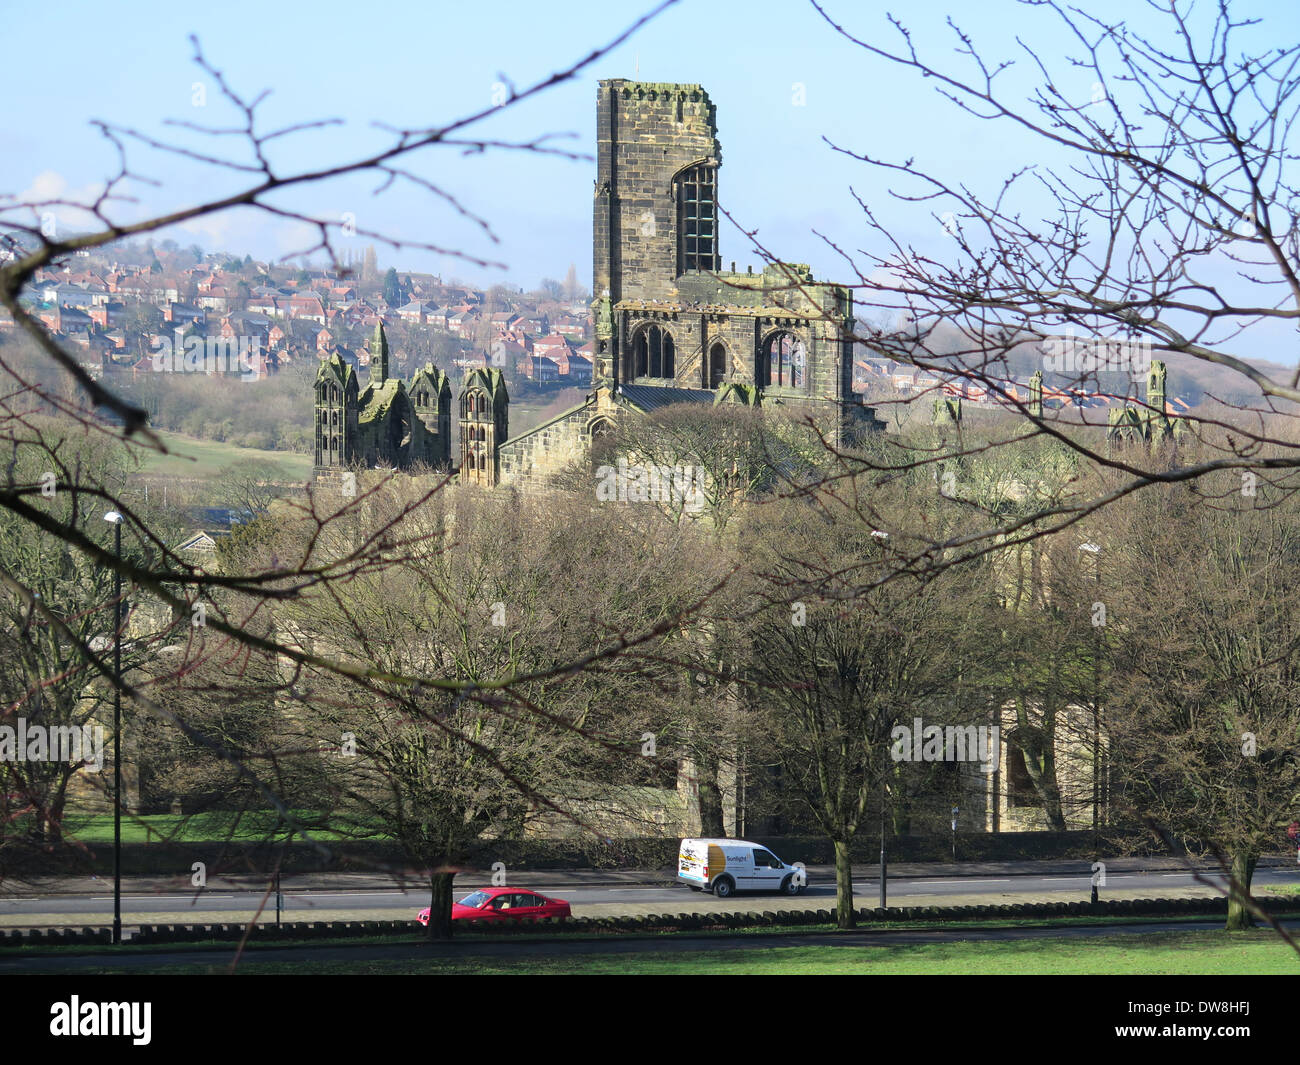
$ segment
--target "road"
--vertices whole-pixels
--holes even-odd
[[[658,884],[575,885],[560,874],[549,879],[542,873],[521,876],[515,885],[569,900],[576,916],[591,916],[834,907],[835,892],[829,867],[811,867],[808,888],[799,898],[743,894],[724,901],[671,882],[666,872]],[[1086,901],[1090,893],[1089,873],[1039,875],[890,877],[888,895],[890,905],[982,905],[1053,901]],[[226,923],[251,920],[265,891],[212,886],[201,891],[123,892],[123,924]],[[285,890],[283,897],[284,921],[398,920],[411,917],[429,902],[425,890],[378,886],[351,890]],[[112,916],[111,880],[91,893],[0,896],[0,927],[79,927],[108,925]],[[1100,894],[1107,899],[1208,896],[1218,893],[1185,871],[1110,872]],[[1266,888],[1287,885],[1300,887],[1300,868],[1265,868],[1257,871],[1252,888],[1261,895]],[[875,907],[879,888],[873,876],[855,878],[855,898],[859,906]],[[457,896],[481,885],[476,878],[457,878]],[[261,920],[274,920],[274,897],[268,901]],[[1207,879],[1223,885],[1222,875],[1206,873]]]

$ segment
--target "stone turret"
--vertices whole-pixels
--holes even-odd
[[[962,401],[960,396],[948,396],[942,395],[934,399],[932,417],[932,422],[935,426],[960,425],[962,418]]]
[[[358,398],[359,387],[355,370],[336,353],[320,364],[315,384],[315,467],[319,469],[345,467],[357,460]]]
[[[500,447],[508,440],[508,395],[503,375],[499,369],[475,369],[466,376],[460,399],[460,483],[495,487],[500,478]]]
[[[1168,413],[1167,400],[1167,366],[1163,361],[1154,360],[1147,377],[1145,407],[1136,407],[1127,405],[1122,409],[1112,409],[1108,414],[1107,438],[1121,440],[1143,440],[1150,443],[1158,443],[1172,439],[1176,442],[1189,434],[1194,436],[1197,432],[1198,424],[1196,420]]]
[[[418,453],[412,456],[414,460],[424,462],[435,469],[449,468],[451,464],[451,421],[452,390],[449,377],[432,363],[426,363],[411,380],[408,392],[414,416],[423,426]]]
[[[376,324],[375,329],[369,344],[369,350],[371,359],[370,370],[370,382],[380,386],[390,378],[390,350],[382,322]]]
[[[1147,435],[1150,440],[1157,441],[1170,435],[1170,428],[1166,414],[1166,391],[1167,369],[1164,361],[1156,360],[1152,362],[1147,381],[1147,405],[1149,409],[1144,412],[1144,418],[1148,425]]]
[[[615,325],[612,303],[607,288],[603,294],[592,303],[592,313],[595,337],[593,377],[593,384],[597,386],[609,386],[613,379],[613,360]]]
[[[1028,412],[1033,417],[1039,419],[1043,418],[1043,373],[1040,368],[1031,376],[1029,384],[1029,393]]]

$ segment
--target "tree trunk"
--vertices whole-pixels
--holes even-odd
[[[901,787],[894,787],[891,781],[890,793],[893,800],[890,804],[889,819],[890,835],[895,838],[911,834],[911,804],[904,795]]]
[[[1050,831],[1066,831],[1067,828],[1060,793],[1055,781],[1055,771],[1049,786],[1041,787],[1035,782],[1044,804],[1044,811]]]
[[[836,922],[838,928],[848,929],[856,926],[853,891],[852,870],[848,840],[834,840],[837,897]]]
[[[54,794],[49,813],[49,826],[46,837],[48,842],[60,844],[63,840],[63,820],[66,806],[67,790],[71,773],[62,776]]]
[[[451,917],[454,872],[434,872],[431,878],[431,893],[430,916],[426,931],[426,940],[431,941],[444,941],[452,938],[453,924]]]
[[[1254,925],[1253,914],[1246,908],[1245,900],[1248,895],[1257,860],[1257,856],[1239,852],[1232,856],[1231,875],[1235,886],[1230,887],[1226,930],[1246,930]]]
[[[35,844],[43,844],[46,839],[46,831],[48,820],[46,812],[43,808],[37,808],[34,812],[27,835],[28,840]]]
[[[1041,728],[1029,724],[1027,715],[1020,710],[1021,702],[1017,714],[1019,745],[1030,780],[1043,806],[1044,813],[1050,829],[1056,831],[1065,831],[1067,827],[1062,804],[1054,746],[1056,733],[1054,713],[1048,715],[1049,727]]]

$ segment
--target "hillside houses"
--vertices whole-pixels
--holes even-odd
[[[903,397],[920,397],[956,399],[979,406],[1027,406],[1033,397],[1034,382],[1030,376],[1017,376],[999,380],[971,380],[959,374],[922,369],[883,357],[859,356],[854,363],[854,387],[894,392]],[[1075,410],[1122,405],[1128,397],[1117,393],[1065,383],[1053,383],[1049,380],[1042,383],[1042,400],[1047,409]],[[1191,406],[1180,397],[1166,402],[1167,414],[1185,413]]]
[[[52,333],[110,371],[132,367],[164,337],[248,338],[260,348],[269,372],[296,359],[322,360],[338,354],[350,365],[365,367],[369,359],[364,339],[379,324],[394,330],[397,357],[405,358],[405,338],[414,329],[429,338],[443,337],[442,357],[460,369],[496,369],[546,387],[591,387],[594,362],[587,305],[496,289],[488,293],[428,275],[406,275],[401,279],[406,302],[391,308],[385,301],[377,277],[364,282],[319,270],[207,257],[196,263],[187,255],[161,253],[147,266],[88,257],[76,270],[65,267],[39,272],[22,299]],[[980,383],[934,369],[926,370],[892,360],[859,344],[853,359],[853,388],[901,395],[955,398],[978,407],[1024,404],[1031,393],[1028,375]],[[1116,405],[1123,399],[1050,374],[1043,386],[1043,404],[1056,410]],[[1169,398],[1170,414],[1187,408],[1186,400]],[[0,331],[15,328],[5,316]]]
[[[408,324],[426,325],[439,314],[439,309],[436,305],[417,300],[412,300],[398,309],[396,313],[400,319]]]
[[[96,251],[76,271],[64,267],[39,272],[21,299],[57,339],[102,357],[104,371],[146,372],[149,353],[194,336],[225,340],[244,338],[258,346],[270,370],[298,358],[325,359],[338,353],[348,364],[363,366],[369,361],[363,338],[381,324],[397,331],[417,330],[431,338],[442,335],[454,350],[447,357],[459,367],[502,370],[544,385],[588,387],[592,376],[589,311],[585,300],[569,303],[546,297],[515,295],[499,287],[487,293],[427,275],[407,275],[401,280],[406,302],[391,308],[383,298],[381,282],[375,275],[364,281],[315,268],[305,269],[212,255],[195,262],[195,253],[165,246],[123,249],[135,262],[116,261]],[[16,328],[8,315],[0,320],[0,331]]]

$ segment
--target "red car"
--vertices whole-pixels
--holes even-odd
[[[474,891],[452,905],[452,920],[491,921],[536,920],[546,918],[567,918],[571,916],[570,904],[563,900],[549,898],[533,891],[508,887],[496,887]],[[428,925],[430,910],[426,907],[417,918],[422,925]]]

